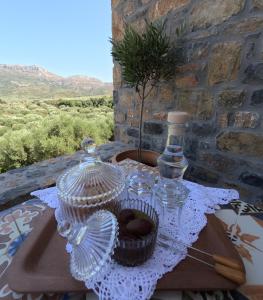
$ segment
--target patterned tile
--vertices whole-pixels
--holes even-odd
[[[262,225],[260,225],[249,215],[243,215],[239,216],[232,210],[221,210],[216,213],[216,215],[221,221],[223,226],[232,242],[234,243],[236,248],[243,260],[246,269],[247,279],[246,285],[263,285],[263,234]]]
[[[256,214],[260,215],[261,213],[263,216],[263,209],[256,206],[252,204],[249,204],[245,202],[239,200],[235,200],[230,203],[232,207],[237,214],[244,215]]]

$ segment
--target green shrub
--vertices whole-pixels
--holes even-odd
[[[9,128],[5,126],[1,126],[0,124],[0,136],[1,136],[7,132]]]
[[[95,139],[97,144],[105,143],[112,137],[113,129],[113,114],[110,112],[99,114],[94,114],[90,117],[84,117],[84,114],[71,115],[65,112],[57,112],[57,115],[50,116],[27,123],[23,129],[17,130],[9,131],[0,137],[0,172],[4,172],[10,169],[19,167],[31,164],[35,162],[65,154],[72,153],[79,149],[81,141],[85,136],[89,136]],[[33,119],[33,115],[29,115],[29,120]]]

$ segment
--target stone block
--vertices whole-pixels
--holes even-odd
[[[212,118],[214,110],[214,103],[213,98],[212,98],[210,93],[206,91],[205,91],[201,93],[199,98],[197,110],[197,115],[198,119],[203,120],[208,120]]]
[[[124,1],[123,3],[123,7],[122,12],[124,16],[128,16],[132,14],[135,10],[135,1]]]
[[[118,95],[118,91],[117,90],[113,90],[113,102],[114,106],[117,106],[118,104],[119,99]]]
[[[254,105],[263,104],[263,89],[259,90],[257,90],[253,92],[251,99],[251,105]]]
[[[158,89],[158,99],[163,102],[169,102],[174,99],[174,86],[171,84],[161,83],[161,84]],[[154,94],[154,91],[153,92]]]
[[[239,178],[243,183],[254,186],[259,187],[262,189],[263,189],[263,176],[261,175],[256,174],[252,172],[243,172],[240,176]]]
[[[141,3],[144,5],[150,2],[152,0],[141,0]]]
[[[224,128],[228,127],[228,113],[220,113],[222,114],[217,114],[217,126],[220,128]]]
[[[260,40],[258,42],[258,46],[257,47],[259,51],[258,52],[258,56],[260,60],[263,60],[263,37],[261,36]]]
[[[144,108],[143,115],[143,119],[144,121],[148,121],[153,119],[153,115],[152,110],[150,110],[146,108]],[[139,117],[139,112],[138,115]]]
[[[223,108],[238,108],[242,106],[244,104],[245,100],[245,92],[242,90],[225,90],[219,94],[218,103],[219,106]]]
[[[161,153],[164,151],[166,143],[166,138],[159,137],[157,138],[158,137],[153,137],[152,140],[152,145],[151,149],[154,151]]]
[[[263,10],[263,1],[261,0],[252,0],[252,6],[254,9]]]
[[[218,175],[207,168],[208,169],[198,166],[196,166],[190,165],[187,170],[184,176],[184,180],[185,179],[196,182],[204,182],[208,183],[215,184],[217,183],[219,179],[219,175]]]
[[[134,127],[139,128],[140,121],[139,118],[135,118],[131,120],[130,121],[130,126]]]
[[[127,129],[127,135],[133,137],[138,138],[139,136],[139,130],[136,128],[131,128],[131,127]]]
[[[112,38],[117,41],[121,40],[123,38],[124,30],[124,21],[122,16],[114,9],[112,11]]]
[[[120,139],[120,126],[115,124],[114,129],[114,140],[119,141]]]
[[[191,43],[187,46],[186,53],[187,61],[193,61],[201,59],[206,58],[208,54],[209,46],[208,42],[197,42],[195,43]]]
[[[134,109],[128,109],[127,112],[127,125],[130,126],[134,127],[138,127],[138,125],[134,125],[138,123],[139,125],[139,118],[136,110]]]
[[[254,128],[258,126],[260,117],[258,113],[249,112],[245,111],[240,111],[242,112],[235,112],[233,115],[233,126],[237,128]]]
[[[12,169],[5,173],[8,174],[18,174],[25,173],[23,172],[29,168],[27,167],[23,167],[16,169]]]
[[[30,193],[36,190],[41,188],[41,186],[37,179],[35,181],[33,180],[28,180],[24,179],[26,183],[12,188],[12,189],[7,190],[4,192],[1,191],[0,198],[0,204],[1,206],[5,204],[14,199]]]
[[[152,122],[146,121],[148,122],[144,122],[144,133],[146,134],[159,135],[163,134],[165,130],[164,128],[164,124],[160,122]]]
[[[189,63],[187,64],[186,64],[176,67],[176,72],[181,73],[192,72],[192,73],[197,71],[201,69],[202,67],[202,65],[201,64],[193,63]]]
[[[127,119],[126,124],[129,126],[138,128],[139,126],[140,121],[138,116],[136,115],[133,114],[135,113],[130,113],[131,111],[130,109],[127,113]]]
[[[131,23],[130,24],[135,31],[141,33],[145,32],[146,27],[146,23],[145,19],[144,19],[141,18],[137,19]]]
[[[129,110],[134,110],[135,108],[135,99],[134,90],[129,88],[121,88],[123,89],[119,89],[118,96],[119,96],[119,100],[118,103],[119,107],[122,111]]]
[[[121,67],[118,63],[115,63],[113,69],[113,81],[114,89],[116,90],[120,88],[122,84],[122,80]]]
[[[159,113],[154,113],[153,115],[153,119],[161,121],[166,121],[167,119],[167,117],[168,113],[166,112],[157,112]]]
[[[114,117],[114,119],[115,123],[119,124],[123,124],[126,120],[126,116],[125,113],[121,112],[122,111],[115,110]]]
[[[198,85],[198,81],[195,75],[189,75],[187,76],[182,77],[178,77],[175,79],[175,83],[177,87],[178,88],[192,88]]]
[[[166,15],[169,11],[181,8],[185,6],[190,3],[190,0],[157,0],[149,9],[148,14],[149,20],[153,22],[153,21]]]
[[[29,178],[35,178],[40,177],[46,175],[46,171],[44,170],[38,169],[36,169],[34,170],[25,172],[26,177]],[[76,163],[72,164],[75,165],[76,165]]]
[[[138,115],[137,110],[132,108],[128,108],[127,111],[127,119],[130,119],[128,120],[138,117]]]
[[[210,135],[214,133],[216,129],[214,124],[208,123],[198,123],[194,122],[193,124],[192,122],[192,132],[196,135],[200,137],[204,137]]]
[[[245,71],[246,79],[245,77],[244,83],[257,83],[262,84],[263,82],[263,63],[257,63],[259,64],[249,65]]]
[[[130,126],[134,127],[138,127],[139,125],[140,116],[141,102],[137,103],[136,104],[133,108],[128,108],[127,113],[127,122]],[[153,115],[152,110],[149,110],[147,105],[144,106],[143,115],[143,121],[153,120]],[[136,125],[131,125],[133,124],[138,124]],[[146,102],[148,102],[147,99]]]
[[[212,141],[206,140],[208,141],[204,140],[206,141],[199,141],[199,148],[202,150],[207,150],[211,148],[211,145],[213,145]]]
[[[184,153],[186,157],[187,158],[192,160],[195,161],[197,157],[198,144],[198,140],[194,138],[188,137],[186,137],[185,140]]]
[[[230,24],[223,32],[223,34],[231,34],[236,35],[258,32],[262,31],[263,22],[263,18],[261,17],[252,17],[248,18],[243,18],[239,21],[235,23]]]
[[[195,115],[197,110],[198,101],[196,93],[192,92],[194,91],[187,90],[183,90],[179,92],[177,96],[177,109],[181,111],[185,111],[189,113],[191,115]]]
[[[217,26],[213,26],[206,29],[205,29],[197,31],[193,31],[188,35],[187,39],[191,41],[198,41],[208,39],[210,37],[212,37],[220,34],[220,30]]]
[[[199,119],[205,120],[210,118],[212,116],[213,110],[213,100],[211,97],[210,93],[206,90],[183,90],[178,92],[177,99],[177,110],[185,111],[192,115],[198,115]]]
[[[151,143],[148,141],[144,141],[146,140],[142,139],[142,149],[150,150],[151,148]],[[137,149],[139,146],[139,140],[137,139],[134,144]]]
[[[219,134],[216,138],[216,145],[219,150],[243,155],[261,157],[263,156],[263,136],[259,134],[248,132],[228,131],[224,131]]]
[[[114,140],[124,142],[122,143],[126,143],[128,142],[127,129],[126,127],[121,125],[117,125],[116,127],[115,125],[114,136]]]
[[[120,0],[111,0],[111,4],[112,8],[113,8],[117,6],[119,4]]]
[[[226,156],[216,153],[202,152],[199,157],[200,161],[204,163],[204,164],[208,166],[212,169],[217,171],[223,173],[233,172],[237,167],[237,163],[234,159],[226,157]]]
[[[241,44],[237,42],[228,42],[226,43],[220,43],[215,45],[212,49],[212,55],[208,67],[208,81],[209,85],[214,85],[214,84],[226,81],[235,80],[237,77],[240,65],[241,53]]]
[[[207,0],[203,0],[196,2],[191,11],[190,16],[190,25],[194,31],[201,28],[206,28],[210,26],[217,25],[227,20],[232,16],[237,14],[243,9],[245,1],[243,0],[237,0],[233,1],[229,0],[213,0],[215,1]]]

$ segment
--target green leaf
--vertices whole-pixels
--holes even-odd
[[[165,34],[164,29],[164,24],[158,24],[148,23],[145,32],[141,34],[135,31],[131,26],[127,25],[126,26],[123,40],[119,41],[109,40],[112,44],[112,49],[111,53],[115,61],[121,65],[122,69],[122,75],[125,82],[132,87],[135,87],[138,93],[140,87],[144,87],[149,83],[154,85],[162,79],[168,80],[174,75],[175,67],[177,60],[173,46],[169,39]]]

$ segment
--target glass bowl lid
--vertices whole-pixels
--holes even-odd
[[[105,203],[117,197],[125,188],[125,174],[121,167],[109,163],[105,163],[98,160],[82,163],[70,169],[60,176],[57,181],[58,195],[63,201],[73,206],[94,205]]]
[[[85,281],[97,274],[106,263],[110,260],[118,241],[118,223],[116,217],[108,211],[104,210],[99,210],[89,217],[85,223],[72,224],[65,222],[57,227],[60,234],[68,239],[68,241],[72,246],[72,251],[70,254],[70,266],[71,272],[74,278]]]

